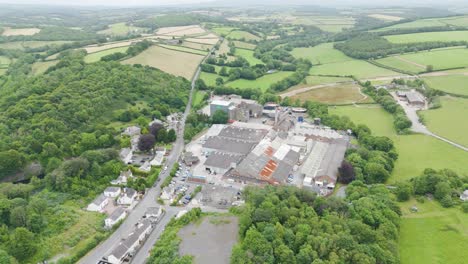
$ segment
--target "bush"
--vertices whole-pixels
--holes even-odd
[[[465,203],[462,203],[461,207],[463,212],[466,213],[468,213],[468,202],[463,202]]]
[[[445,198],[444,196],[440,202],[442,206],[447,208],[452,206],[453,205],[453,201],[450,195],[446,195]]]

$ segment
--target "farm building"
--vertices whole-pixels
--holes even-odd
[[[410,92],[406,94],[406,98],[407,98],[409,104],[413,106],[423,107],[425,105],[425,101],[423,97],[418,93],[414,92]]]
[[[127,212],[121,207],[117,207],[114,211],[109,217],[105,219],[105,225],[107,228],[111,228],[113,226],[118,222],[122,220],[127,216]]]
[[[100,194],[97,198],[92,201],[87,207],[87,210],[90,211],[98,212],[102,212],[104,208],[108,203],[109,202],[107,197],[103,194]]]

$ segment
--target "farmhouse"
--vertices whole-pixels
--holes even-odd
[[[113,226],[118,222],[122,220],[126,217],[127,213],[124,208],[120,207],[117,207],[117,208],[109,217],[105,219],[105,225],[107,228],[111,228]]]
[[[92,201],[87,207],[87,210],[90,211],[98,212],[102,212],[104,208],[108,203],[109,202],[107,198],[104,194],[100,194],[97,198]]]
[[[118,264],[123,263],[126,258],[129,254],[133,254],[137,250],[140,245],[146,238],[153,228],[150,219],[143,219],[132,233],[116,247],[115,247],[107,258],[110,263],[114,264]]]
[[[111,198],[115,198],[120,195],[121,191],[121,188],[119,187],[107,187],[104,191],[104,195],[107,197]]]
[[[123,205],[131,205],[135,200],[137,196],[137,191],[131,188],[124,188],[124,190],[122,194],[120,196],[117,201],[118,204]]]
[[[463,201],[468,201],[468,190],[466,190],[460,195],[460,199]]]

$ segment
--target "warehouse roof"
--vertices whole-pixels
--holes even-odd
[[[238,154],[245,155],[249,153],[256,143],[251,142],[247,142],[228,138],[214,137],[209,137],[203,145],[203,149],[204,148],[214,149],[220,152],[236,153]]]
[[[209,167],[214,167],[218,168],[227,169],[231,166],[232,163],[238,164],[241,161],[242,157],[238,155],[233,155],[222,153],[216,152],[209,155],[204,164]]]

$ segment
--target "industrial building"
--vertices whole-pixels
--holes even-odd
[[[228,114],[228,119],[234,121],[248,122],[250,118],[260,117],[262,114],[262,106],[257,103],[256,101],[252,100],[243,99],[237,95],[229,95],[231,96],[222,97],[211,101],[210,106],[210,116],[213,116],[215,112],[219,110],[224,112]]]

